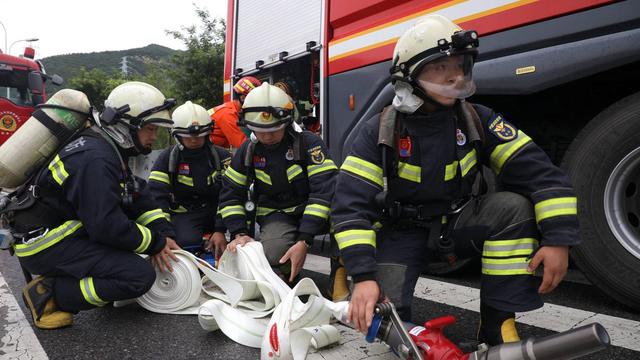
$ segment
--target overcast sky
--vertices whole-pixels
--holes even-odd
[[[152,43],[159,44],[174,49],[184,49],[183,44],[164,34],[164,30],[178,30],[182,27],[200,23],[195,14],[194,2],[198,7],[208,9],[212,17],[226,18],[227,0],[54,0],[0,0],[0,22],[5,25],[8,45],[11,54],[17,55],[23,52],[26,42],[17,42],[12,46],[15,41],[30,38],[40,38],[31,45],[36,49],[36,59],[55,55],[72,53],[130,49],[145,46]],[[0,47],[5,53],[5,30],[0,25]]]

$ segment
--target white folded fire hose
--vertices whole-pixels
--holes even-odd
[[[150,291],[136,300],[141,306],[152,312],[176,314],[197,314],[201,327],[209,331],[220,330],[231,339],[243,345],[261,349],[261,359],[305,359],[310,346],[317,349],[339,341],[338,329],[328,324],[332,315],[343,320],[348,308],[348,302],[334,303],[322,297],[315,283],[310,279],[304,278],[292,290],[271,268],[263,252],[262,244],[254,241],[238,247],[236,254],[226,251],[221,258],[217,269],[206,262],[185,251],[174,251],[179,261],[172,263],[173,272],[156,272],[156,280]],[[309,295],[306,304],[298,298],[303,295]],[[203,272],[202,278],[198,270]],[[126,302],[113,305],[119,306]]]

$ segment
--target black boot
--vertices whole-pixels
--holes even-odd
[[[518,341],[520,340],[515,325],[515,313],[495,309],[481,302],[481,319],[478,334],[478,341],[481,343],[485,343],[490,346],[500,345],[499,344]]]

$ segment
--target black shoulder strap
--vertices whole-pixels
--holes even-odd
[[[176,176],[178,164],[180,156],[180,149],[178,145],[174,144],[171,148],[169,155],[169,158],[167,170],[168,170],[171,184],[175,185]]]
[[[217,150],[217,146],[207,141],[207,145],[210,153],[214,161],[215,170],[219,173],[217,174],[219,174],[222,168],[220,157]]]

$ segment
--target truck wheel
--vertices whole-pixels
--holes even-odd
[[[636,93],[615,103],[595,117],[579,134],[569,148],[562,165],[567,171],[577,192],[582,244],[572,249],[572,256],[575,262],[591,282],[618,301],[636,309],[640,309],[640,93]]]

